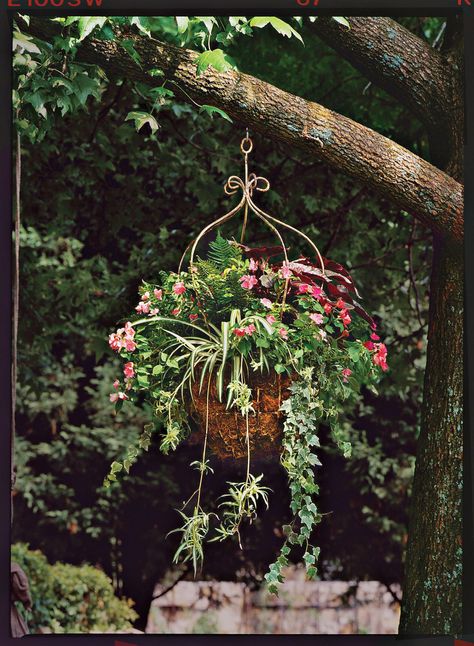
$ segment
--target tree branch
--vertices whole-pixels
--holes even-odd
[[[196,53],[142,36],[133,36],[134,46],[141,58],[141,67],[135,63],[116,40],[86,39],[77,52],[77,60],[98,65],[110,75],[151,84],[157,82],[145,71],[154,68],[162,68],[165,78],[173,81],[183,94],[183,99],[211,104],[224,110],[231,116],[260,133],[301,149],[311,158],[319,159],[380,192],[400,207],[414,215],[425,225],[459,243],[463,236],[463,187],[457,181],[406,149],[363,125],[314,103],[290,94],[254,77],[232,71],[220,73],[210,68],[202,75],[196,76]],[[55,32],[55,24],[44,18],[31,17],[30,25],[24,31],[42,40],[50,40]]]
[[[436,164],[444,165],[445,159],[454,142],[447,141],[446,137],[451,132],[450,121],[452,117],[451,89],[456,77],[452,66],[447,58],[434,49],[430,45],[395,21],[386,17],[350,17],[350,30],[339,24],[330,17],[318,17],[313,26],[316,33],[371,81],[388,92],[413,111],[427,128],[430,138],[433,158]]]

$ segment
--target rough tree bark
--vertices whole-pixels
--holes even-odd
[[[146,70],[158,67],[185,99],[213,104],[254,129],[303,150],[310,156],[320,159],[381,192],[434,231],[434,256],[431,286],[427,368],[407,556],[401,631],[405,633],[456,633],[461,631],[461,577],[462,393],[463,386],[462,347],[463,270],[462,251],[463,230],[462,149],[462,83],[459,26],[447,24],[447,51],[439,53],[394,21],[383,18],[351,18],[351,31],[320,17],[315,23],[318,33],[365,74],[411,108],[425,124],[429,135],[434,163],[445,168],[444,172],[385,137],[322,106],[291,95],[255,78],[234,72],[218,73],[210,70],[198,77],[195,72],[196,53],[142,37],[134,37],[134,44],[142,60],[142,68],[138,67],[117,43],[90,38],[83,43],[77,54],[79,60],[100,65],[107,73],[154,84]],[[32,18],[29,26],[23,29],[39,39],[50,40],[58,27],[46,19]]]

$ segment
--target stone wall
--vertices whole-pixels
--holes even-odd
[[[166,594],[152,602],[146,633],[157,633],[282,634],[395,634],[398,628],[399,616],[399,605],[385,586],[376,581],[361,582],[357,586],[344,581],[305,581],[303,572],[292,569],[278,597],[269,594],[264,590],[250,591],[244,583],[228,582],[182,581]],[[398,598],[401,592],[398,586],[391,586]],[[158,585],[155,594],[159,594],[162,589]]]

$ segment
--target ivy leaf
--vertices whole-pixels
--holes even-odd
[[[203,104],[200,108],[200,112],[205,112],[211,116],[212,119],[213,114],[217,114],[228,121],[232,123],[233,123],[233,121],[228,114],[224,111],[214,106]]]
[[[221,73],[235,68],[236,70],[237,66],[233,58],[220,49],[214,49],[216,50],[206,51],[200,54],[197,60],[197,74],[198,76],[204,72],[209,66],[211,66]]]
[[[255,17],[251,19],[249,23],[251,27],[262,28],[269,24],[280,34],[289,38],[293,36],[295,37],[303,43],[304,43],[303,39],[299,33],[290,25],[284,21],[279,18],[275,17],[269,17],[264,16],[260,17]]]
[[[78,21],[79,38],[79,42],[83,40],[97,27],[102,27],[105,23],[107,21],[107,17],[83,16]]]
[[[338,16],[333,16],[333,20],[334,20],[340,24],[350,29],[350,24],[348,20],[344,17]]]
[[[150,114],[146,112],[138,111],[131,111],[127,115],[124,121],[133,120],[136,128],[137,132],[147,123],[150,127],[153,133],[158,130],[159,126],[155,118]]]
[[[189,18],[186,16],[175,16],[176,20],[178,29],[178,33],[182,34],[183,33],[188,29],[189,22]]]
[[[317,571],[316,567],[312,566],[309,566],[307,570],[307,577],[308,579],[312,579],[316,576],[317,572]]]
[[[112,463],[110,468],[111,474],[114,474],[119,472],[123,469],[123,465],[120,463],[115,461],[115,462]]]

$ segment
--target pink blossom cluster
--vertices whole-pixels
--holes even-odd
[[[376,333],[372,333],[370,337],[371,341],[368,341],[363,344],[369,351],[373,352],[372,359],[374,364],[382,368],[383,372],[388,370],[387,357],[387,349],[384,343],[376,343],[381,339]]]
[[[342,370],[343,380],[344,383],[348,383],[350,375],[352,374],[352,370],[348,368],[346,368]]]
[[[243,289],[251,290],[254,286],[258,284],[258,281],[256,277],[249,274],[250,275],[245,275],[240,278],[239,280]]]
[[[318,286],[312,285],[305,283],[301,283],[297,285],[298,289],[298,294],[308,294],[318,299],[323,296],[323,290]]]
[[[253,334],[256,330],[255,324],[251,324],[242,328],[236,328],[232,331],[237,337],[252,336]]]
[[[159,308],[151,308],[150,298],[150,294],[148,290],[142,294],[141,300],[135,308],[136,312],[143,314],[147,314],[151,316],[159,314]],[[154,289],[154,295],[157,300],[162,300],[162,290]]]
[[[109,335],[109,346],[117,352],[124,348],[127,352],[133,352],[136,348],[136,343],[134,340],[135,331],[132,326],[130,322],[127,322],[123,328],[119,328],[116,332]]]
[[[135,375],[134,366],[134,362],[128,362],[124,364],[125,387],[128,391],[132,386],[131,382]],[[122,391],[120,391],[120,382],[117,378],[113,383],[113,387],[117,392],[110,394],[110,401],[114,403],[120,400],[125,400],[129,397]]]

